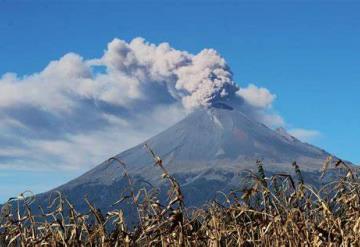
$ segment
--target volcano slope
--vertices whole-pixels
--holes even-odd
[[[308,144],[304,143],[289,135],[283,130],[274,131],[264,125],[249,118],[239,110],[225,104],[218,104],[211,107],[198,109],[173,126],[140,144],[115,156],[119,160],[126,164],[128,173],[133,177],[138,188],[150,184],[156,187],[162,188],[161,170],[154,166],[153,158],[144,146],[146,144],[162,159],[164,165],[180,184],[185,197],[185,201],[188,206],[198,206],[215,197],[217,191],[227,191],[239,187],[242,179],[240,174],[243,170],[256,168],[256,160],[262,160],[265,168],[269,173],[292,173],[291,162],[296,161],[299,165],[307,182],[314,183],[323,162],[329,154],[323,150]],[[37,201],[45,201],[53,191],[61,191],[76,207],[81,209],[87,207],[83,199],[86,195],[92,203],[102,210],[110,210],[112,204],[120,198],[121,193],[127,186],[127,181],[124,177],[124,169],[116,160],[106,161],[79,177],[53,190],[37,196]]]

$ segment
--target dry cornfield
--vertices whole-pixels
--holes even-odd
[[[162,161],[150,148],[146,146],[154,159],[154,163],[162,172],[162,178],[169,184],[168,199],[166,203],[161,203],[158,194],[153,191],[145,189],[136,190],[131,176],[127,173],[126,166],[122,161],[115,158],[110,159],[124,168],[124,176],[129,183],[125,194],[114,204],[119,205],[125,201],[129,201],[137,213],[138,222],[137,226],[127,226],[126,216],[121,208],[103,214],[85,198],[89,211],[81,214],[59,191],[49,202],[48,208],[39,208],[39,214],[32,213],[35,197],[28,191],[2,205],[0,220],[0,246],[360,246],[360,180],[353,167],[340,160],[333,161],[335,167],[330,167],[331,160],[327,160],[324,164],[321,177],[330,170],[341,170],[343,175],[317,189],[305,183],[298,165],[294,162],[295,175],[275,174],[266,178],[262,162],[257,162],[257,171],[247,171],[247,186],[226,194],[219,191],[219,198],[199,209],[187,209],[184,204],[184,198],[180,186],[174,177],[170,175]]]

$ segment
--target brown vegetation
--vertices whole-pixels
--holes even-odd
[[[129,200],[137,211],[138,225],[130,228],[126,223],[126,216],[121,209],[116,210],[103,214],[85,198],[90,211],[84,214],[77,211],[70,202],[59,193],[51,201],[48,209],[40,209],[41,214],[35,215],[30,209],[35,197],[25,197],[26,193],[17,198],[11,200],[2,207],[0,219],[0,246],[360,246],[360,181],[353,169],[340,160],[334,161],[335,167],[330,168],[331,159],[324,163],[323,175],[330,169],[341,169],[346,171],[344,176],[324,185],[321,189],[317,190],[305,183],[298,165],[294,162],[295,178],[287,174],[277,174],[266,178],[262,162],[257,163],[257,172],[247,171],[249,182],[247,188],[226,194],[220,192],[223,202],[214,201],[200,209],[189,210],[185,208],[183,194],[177,180],[168,173],[162,161],[150,148],[146,146],[153,158],[156,166],[163,171],[162,178],[169,183],[169,193],[167,203],[163,205],[155,192],[144,189],[136,191],[132,177],[127,173],[125,163],[113,157],[111,162],[116,162],[124,168],[124,175],[128,181],[128,190],[116,204]]]

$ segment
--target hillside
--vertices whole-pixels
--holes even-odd
[[[169,172],[177,178],[183,188],[186,202],[190,205],[200,205],[213,198],[218,190],[228,190],[238,186],[240,182],[239,173],[245,169],[254,169],[257,160],[261,159],[270,173],[283,172],[292,172],[291,162],[297,161],[304,173],[307,180],[311,182],[316,172],[320,170],[323,162],[329,154],[323,150],[302,142],[287,134],[283,130],[275,131],[249,118],[238,109],[232,107],[231,104],[218,104],[209,108],[198,109],[170,128],[134,147],[119,154],[115,157],[124,162],[130,175],[134,177],[136,181],[145,181],[155,186],[161,185],[161,171],[153,166],[153,160],[149,152],[143,147],[146,142],[162,159]],[[86,194],[99,207],[105,210],[114,202],[118,200],[120,191],[126,187],[126,181],[123,177],[123,167],[116,161],[106,161],[79,177],[55,189],[61,191],[68,197],[81,207],[85,206],[82,197]],[[40,194],[40,198],[49,197],[49,193]],[[137,186],[143,186],[145,182],[139,182]]]

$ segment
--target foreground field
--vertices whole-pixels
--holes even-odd
[[[16,198],[11,199],[1,208],[0,223],[0,246],[360,246],[360,180],[355,170],[340,160],[329,159],[325,161],[320,180],[330,171],[339,175],[336,180],[326,183],[318,190],[304,183],[300,169],[297,164],[293,163],[295,175],[277,174],[270,177],[265,177],[264,164],[257,162],[257,172],[247,171],[246,186],[227,194],[219,192],[217,199],[200,209],[186,208],[181,188],[174,177],[169,174],[160,158],[148,148],[153,157],[155,165],[163,172],[162,178],[169,183],[168,201],[162,203],[159,199],[158,190],[135,189],[133,178],[127,173],[125,163],[114,158],[124,169],[124,175],[128,181],[128,187],[116,204],[119,209],[103,214],[84,197],[89,207],[88,213],[79,213],[66,198],[59,193],[49,200],[48,208],[40,208],[41,214],[32,214],[32,207],[37,200],[26,192]],[[128,226],[126,218],[120,206],[125,203],[130,203],[136,212],[138,220],[137,226]]]

